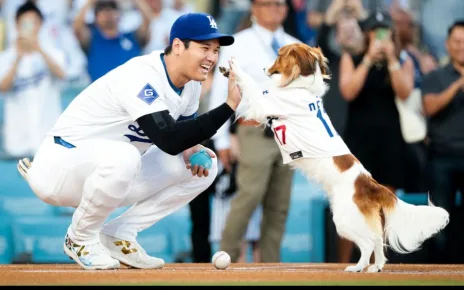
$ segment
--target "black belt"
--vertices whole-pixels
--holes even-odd
[[[58,136],[54,136],[54,140],[55,144],[57,144],[70,149],[73,148],[74,148],[77,147],[72,144],[65,141],[60,137]]]

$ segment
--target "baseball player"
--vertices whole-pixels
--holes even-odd
[[[233,44],[235,38],[220,33],[212,16],[200,12],[181,15],[171,27],[170,44],[164,51],[154,51],[150,54],[134,58],[106,74],[80,93],[62,114],[34,157],[33,164],[27,159],[19,160],[18,169],[38,197],[50,205],[76,207],[65,238],[64,251],[84,269],[112,269],[120,267],[120,263],[136,268],[160,268],[164,266],[164,260],[149,256],[136,240],[137,234],[184,206],[211,185],[217,174],[216,158],[210,170],[188,164],[188,157],[203,148],[199,143],[213,136],[216,132],[232,115],[240,100],[240,94],[235,84],[234,75],[230,81],[227,101],[216,108],[198,117],[194,114],[199,107],[200,83],[206,79],[210,69],[217,63],[219,47]],[[125,213],[105,224],[107,218],[114,209],[132,205]],[[211,157],[216,157],[213,151],[206,149]]]

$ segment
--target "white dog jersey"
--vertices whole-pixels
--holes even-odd
[[[258,85],[238,67],[239,83],[243,90],[244,97],[237,111],[237,117],[246,116],[251,116],[260,123],[266,123],[265,118],[271,118],[273,133],[282,154],[284,165],[300,158],[323,158],[350,154],[350,150],[336,131],[324,109],[322,100],[327,88],[319,71],[314,75],[306,77],[300,76],[287,86],[283,88],[279,86],[281,79],[281,74],[276,74],[271,76],[273,82],[270,88],[261,92],[257,91]],[[251,112],[250,108],[258,108],[259,112],[255,111]],[[258,104],[249,104],[259,102]]]
[[[76,97],[62,114],[53,128],[48,135],[60,137],[72,144],[80,140],[93,139],[103,139],[129,142],[139,149],[142,154],[153,144],[139,127],[136,121],[141,116],[159,111],[168,110],[175,120],[182,116],[187,117],[194,115],[198,111],[201,86],[199,82],[191,81],[186,84],[181,92],[176,90],[169,79],[165,70],[165,66],[162,60],[163,51],[155,51],[148,55],[137,57],[114,69],[93,83]]]

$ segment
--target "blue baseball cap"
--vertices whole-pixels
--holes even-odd
[[[172,44],[175,38],[183,40],[204,41],[214,39],[218,39],[220,46],[228,46],[234,44],[234,37],[230,35],[219,33],[218,28],[216,22],[212,16],[208,14],[204,13],[188,13],[181,16],[176,20],[172,26],[170,34],[170,44]]]

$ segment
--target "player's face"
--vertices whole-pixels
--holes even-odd
[[[219,42],[217,39],[205,41],[197,42],[191,41],[188,49],[185,50],[182,55],[182,62],[185,63],[186,72],[187,78],[197,81],[205,81],[211,69],[214,67],[218,60],[219,50]]]

